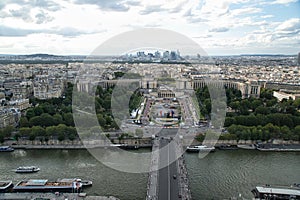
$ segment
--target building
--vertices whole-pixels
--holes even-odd
[[[151,77],[144,77],[146,78],[142,78],[141,83],[141,88],[144,89],[156,89],[157,87],[157,80]]]
[[[19,83],[21,84],[16,85],[12,88],[13,98],[15,99],[19,99],[28,98],[32,96],[33,94],[33,85],[31,81],[25,81],[23,82]]]
[[[8,111],[0,111],[0,128],[5,128],[7,126],[15,126],[17,124],[18,120],[19,119],[18,114]]]
[[[278,100],[279,101],[283,101],[281,100],[286,99],[288,100],[290,98],[294,100],[300,98],[300,94],[298,93],[289,93],[282,91],[274,91],[273,94],[273,96],[277,98]]]
[[[63,78],[59,78],[51,77],[47,75],[38,75],[36,80],[34,82],[33,92],[35,97],[39,99],[43,99],[60,98],[62,95],[64,90],[65,82]]]

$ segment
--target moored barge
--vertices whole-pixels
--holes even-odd
[[[82,189],[82,183],[81,183],[77,181],[65,181],[67,182],[61,181],[54,181],[52,182],[45,179],[38,180],[32,179],[30,180],[25,180],[18,182],[14,188],[13,189],[14,192],[80,192]]]
[[[253,188],[252,192],[256,198],[264,200],[273,200],[277,199],[284,200],[293,200],[300,199],[300,185],[298,184],[293,184],[295,185],[287,186],[272,186],[268,185],[262,186],[257,186],[254,190]]]

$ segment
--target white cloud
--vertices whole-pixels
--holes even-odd
[[[269,4],[288,4],[297,2],[299,0],[276,0],[274,1],[273,1]]]
[[[299,19],[295,17],[285,21],[280,20],[281,12],[276,15],[265,10],[266,4],[288,4],[297,1],[293,0],[282,0],[266,1],[262,3],[258,0],[151,0],[88,0],[84,1],[76,0],[68,0],[64,1],[58,0],[0,0],[0,54],[10,51],[19,52],[45,51],[67,54],[75,54],[88,53],[99,44],[109,38],[120,33],[138,28],[151,27],[159,27],[179,32],[187,36],[191,36],[204,47],[214,50],[219,49],[228,49],[232,47],[242,49],[262,49],[266,46],[270,47],[277,45],[276,49],[281,50],[281,46],[288,46],[289,41],[295,46],[299,39]]]
[[[261,18],[265,19],[275,17],[272,15],[265,15],[261,16]]]
[[[230,13],[233,17],[243,15],[258,13],[259,13],[263,10],[261,8],[249,7],[245,8],[235,9],[231,11],[230,12]]]
[[[294,18],[290,19],[286,21],[285,21],[276,28],[276,30],[281,31],[296,31],[300,30],[300,18]]]

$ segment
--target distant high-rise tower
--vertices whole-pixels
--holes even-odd
[[[298,65],[300,65],[300,51],[298,54]]]

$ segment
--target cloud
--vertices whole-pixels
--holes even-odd
[[[264,15],[260,17],[264,19],[269,18],[273,18],[275,16],[271,15]]]
[[[86,34],[90,34],[97,33],[105,31],[106,30],[94,31],[83,31],[75,28],[69,27],[60,28],[54,27],[51,29],[24,29],[11,27],[5,26],[0,26],[0,36],[7,37],[21,37],[26,36],[32,34],[38,34],[42,33],[49,34],[53,34],[60,35],[66,37],[74,37]]]
[[[270,2],[270,4],[286,4],[295,3],[299,0],[277,0]]]
[[[300,29],[300,19],[298,18],[292,18],[290,19],[286,21],[285,21],[279,25],[276,29],[276,30],[281,31],[285,31],[290,32],[299,31]]]
[[[7,5],[11,4],[15,4],[19,5],[24,8],[26,7],[27,9],[38,8],[42,8],[46,10],[53,11],[57,11],[61,9],[62,7],[61,5],[51,0],[32,0],[28,1],[20,0],[1,0],[0,5],[0,9],[2,9]]]
[[[33,22],[34,20],[32,17],[32,11],[37,8],[43,12],[43,10],[54,12],[59,10],[63,7],[62,6],[50,0],[32,0],[28,1],[20,0],[2,0],[0,4],[0,10],[1,16],[3,19],[7,17],[18,18],[16,19],[21,19],[26,22]],[[50,16],[46,16],[45,13],[42,13],[34,16],[37,18],[37,23],[39,24],[47,21],[51,21],[51,17]],[[44,20],[43,18],[42,14],[43,16],[44,14]]]
[[[262,10],[261,8],[247,7],[248,8],[243,8],[231,10],[230,13],[233,16],[247,15],[248,14],[260,13]]]
[[[211,29],[210,28],[209,32],[225,32],[229,31],[229,28],[225,27],[216,27]]]
[[[61,5],[54,2],[55,1],[47,0],[32,0],[28,2],[31,7],[36,7],[43,8],[50,11],[57,11],[61,9],[62,7]]]
[[[33,20],[32,19],[30,15],[30,8],[28,7],[22,7],[19,9],[10,9],[8,12],[8,16],[10,16],[16,18],[20,18],[25,21],[29,22]]]
[[[163,5],[150,5],[148,6],[143,10],[139,12],[141,15],[146,15],[151,13],[158,12],[166,11],[166,9],[161,6]]]
[[[188,8],[190,9],[187,9],[185,13],[182,15],[185,17],[190,17],[194,16],[192,13],[192,8]]]
[[[133,1],[115,0],[76,0],[72,2],[76,3],[74,4],[79,4],[83,5],[84,4],[97,5],[100,9],[105,10],[116,11],[120,12],[124,12],[129,10],[130,6],[137,5],[138,5],[137,1]]]
[[[25,36],[31,34],[36,32],[33,30],[26,29],[22,29],[10,27],[4,26],[0,26],[0,36],[17,37]]]
[[[176,6],[169,10],[169,13],[177,13],[181,11],[182,9],[183,11],[183,8],[186,3],[184,0],[183,2],[181,2]]]
[[[50,16],[48,15],[50,14],[43,12],[45,11],[41,11],[41,12],[35,15],[36,21],[37,24],[41,24],[49,22],[54,20],[54,18]]]

